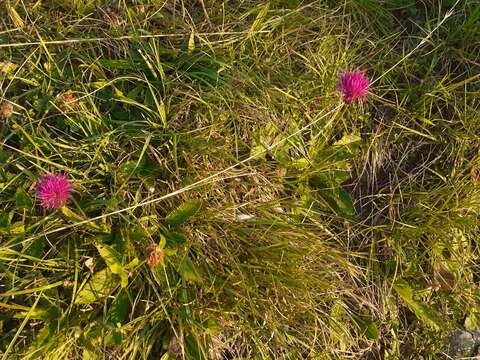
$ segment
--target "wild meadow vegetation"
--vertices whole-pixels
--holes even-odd
[[[330,1],[274,0],[2,0],[0,6],[0,357],[4,359],[427,359],[447,358],[449,336],[454,329],[480,330],[480,114],[480,2],[476,0],[354,0]],[[339,77],[347,71],[358,71],[370,79],[369,92],[359,101],[347,103],[339,90]],[[65,198],[58,202],[48,202],[52,184],[63,187]]]

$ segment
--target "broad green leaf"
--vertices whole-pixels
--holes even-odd
[[[200,283],[202,282],[202,278],[199,270],[196,266],[187,255],[185,257],[179,267],[178,271],[182,277],[185,281]]]
[[[122,334],[119,330],[115,329],[111,329],[104,338],[104,345],[108,346],[119,345],[122,343]]]
[[[118,286],[118,281],[109,269],[106,268],[94,274],[81,290],[77,294],[75,300],[75,304],[86,305],[104,298],[105,297],[110,295]]]
[[[143,90],[144,92],[144,87],[140,86],[137,86],[135,87],[127,93],[127,97],[132,98],[130,99],[138,100],[142,98]]]
[[[205,332],[206,334],[210,334],[211,335],[220,333],[222,331],[222,327],[220,325],[216,320],[212,318],[208,318],[206,321],[202,322],[203,327],[204,325]]]
[[[128,315],[130,308],[130,301],[128,297],[128,294],[122,291],[122,292],[113,302],[107,314],[107,321],[113,325],[123,324],[128,317]]]
[[[26,231],[25,230],[24,222],[22,221],[15,222],[10,224],[10,219],[6,218],[2,218],[0,221],[2,221],[2,223],[0,226],[0,234],[22,234]]]
[[[101,358],[93,349],[84,348],[82,358],[82,360],[97,360]],[[94,347],[92,346],[91,346],[92,348]]]
[[[364,332],[365,336],[369,339],[373,340],[378,339],[379,334],[378,333],[378,329],[376,325],[376,322],[372,321],[371,321],[366,324],[368,324]]]
[[[313,188],[318,190],[315,194],[324,200],[329,206],[329,207],[340,215],[349,216],[355,216],[355,210],[353,201],[350,195],[341,185],[342,182],[346,181],[349,177],[347,172],[343,171],[335,171],[328,174],[323,174],[314,176],[309,179],[309,185]]]
[[[100,255],[104,260],[111,272],[121,277],[121,285],[124,289],[128,284],[128,278],[127,273],[124,267],[120,261],[120,256],[116,250],[111,247],[107,245],[101,244],[96,244],[97,249]]]
[[[327,173],[318,174],[313,176],[309,180],[309,184],[316,189],[322,189],[336,187],[344,182],[349,179],[350,175],[347,171],[339,170],[334,170],[336,171],[331,171]]]
[[[403,280],[399,280],[393,287],[397,293],[402,299],[407,306],[414,312],[417,317],[423,321],[428,325],[437,330],[441,329],[443,324],[439,315],[431,308],[422,302],[415,299],[413,289]]]
[[[179,232],[171,231],[172,232],[168,232],[165,234],[166,238],[166,244],[163,245],[162,248],[166,245],[170,248],[174,248],[183,245],[187,242],[187,236],[184,234]]]
[[[138,161],[131,160],[121,164],[118,168],[118,172],[122,177],[127,178],[128,176],[132,176],[135,172],[139,170],[141,164],[138,164]]]
[[[29,255],[37,258],[41,258],[45,247],[45,239],[41,238],[39,238],[29,243],[24,243],[24,248],[23,252]]]
[[[353,201],[349,193],[341,187],[337,187],[334,191],[336,201],[339,212],[345,215],[350,216],[354,216],[355,214],[355,210],[354,206]]]
[[[129,59],[100,59],[96,61],[101,66],[111,70],[120,69],[128,70],[137,69],[142,64],[138,64]]]
[[[340,140],[336,141],[333,145],[334,146],[346,146],[357,143],[361,141],[361,138],[359,134],[344,134]]]
[[[134,258],[133,260],[124,266],[124,269],[127,270],[131,270],[135,268],[140,262],[141,261],[137,258]]]
[[[188,356],[189,359],[196,360],[204,360],[204,358],[203,354],[201,350],[200,344],[197,338],[192,335],[189,335],[185,337],[184,343],[185,347],[185,351]]]
[[[71,209],[64,207],[61,210],[64,215],[70,220],[73,222],[80,222],[84,220],[85,220],[85,218],[71,210]]]
[[[89,340],[91,342],[86,344],[90,349],[95,349],[98,345],[102,344],[105,332],[107,327],[102,324],[98,321],[92,320],[87,323],[81,330],[84,338]]]
[[[177,253],[177,249],[164,249],[163,252],[164,252],[166,256],[172,256],[176,254]]]
[[[31,209],[33,206],[33,202],[31,198],[22,188],[18,188],[15,194],[15,197],[16,207],[20,209]]]
[[[349,318],[348,314],[344,306],[341,302],[337,301],[333,304],[330,313],[329,325],[331,329],[332,340],[338,348],[344,351],[348,348],[350,343],[349,338],[350,331],[348,318]]]
[[[361,137],[357,134],[350,134],[348,135],[344,135],[340,140],[333,144],[332,149],[333,151],[332,160],[340,161],[345,160],[352,160],[356,158],[359,154],[361,149]]]
[[[201,207],[201,202],[198,200],[189,200],[181,205],[176,209],[166,216],[166,220],[167,224],[173,228],[177,228],[182,225],[186,223],[189,219],[199,211]]]
[[[306,169],[310,164],[309,160],[308,160],[305,158],[300,158],[296,159],[291,159],[290,166],[295,169],[300,170]]]
[[[370,318],[366,317],[362,317],[356,316],[358,317],[354,317],[355,322],[356,322],[360,329],[363,335],[369,339],[372,340],[378,339],[378,329],[375,321]]]
[[[0,213],[0,228],[5,228],[10,224],[11,216],[7,214],[3,213]]]
[[[45,322],[44,325],[45,324],[42,328],[38,330],[35,336],[26,353],[32,353],[32,352],[37,350],[42,346],[49,341],[51,341],[53,337],[52,334],[54,334],[57,329],[56,328],[56,323],[53,321],[49,322]],[[0,330],[0,335],[1,333],[1,328]]]
[[[272,149],[269,148],[274,144],[277,143],[284,137],[278,126],[271,122],[253,132],[253,139],[250,151],[250,156],[264,159],[266,154],[272,152],[272,156],[278,161],[282,160],[283,163],[287,162],[289,165],[292,161],[292,157],[288,155],[289,143],[284,143]]]
[[[160,241],[159,241],[157,246],[161,249],[165,248],[165,247],[167,243],[167,238],[162,234],[160,234]]]
[[[66,207],[62,207],[61,210],[64,216],[70,220],[71,222],[76,223],[88,220],[83,216]],[[92,221],[90,221],[85,223],[85,227],[86,225],[92,229],[99,231],[108,232],[109,230],[108,226],[106,225],[99,226],[96,222]]]
[[[59,309],[55,307],[43,308],[36,307],[33,311],[30,310],[21,312],[14,314],[14,318],[24,318],[27,316],[31,319],[36,319],[49,320],[54,319],[59,317],[60,315]]]
[[[8,229],[9,230],[11,234],[23,234],[25,231],[25,227],[23,222],[22,221],[18,221],[11,224]]]
[[[329,208],[339,215],[346,216],[355,216],[355,211],[352,200],[349,194],[341,187],[331,189],[325,189],[317,192],[316,195],[323,200],[328,204]]]
[[[326,163],[337,168],[341,168],[348,171],[350,168],[349,160],[352,160],[358,157],[361,149],[361,139],[359,135],[355,134],[351,134],[349,135],[345,135],[331,146],[321,151],[314,155],[315,163],[321,166],[325,166]]]
[[[263,159],[265,152],[265,146],[261,144],[253,144],[250,150],[250,157],[260,158],[261,156]]]

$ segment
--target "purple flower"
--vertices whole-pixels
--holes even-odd
[[[68,179],[68,174],[61,175],[49,174],[50,175],[45,175],[38,180],[36,187],[36,194],[41,203],[42,207],[46,209],[57,209],[63,207],[68,201],[73,190],[73,187]]]
[[[353,103],[358,100],[363,100],[368,90],[370,85],[370,81],[364,74],[364,72],[358,71],[349,71],[340,75],[339,88],[345,102],[345,103],[349,104]]]

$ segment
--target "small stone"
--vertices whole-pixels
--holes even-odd
[[[242,221],[249,220],[254,218],[254,216],[249,214],[241,214],[237,215],[237,220]]]
[[[456,329],[453,333],[450,341],[448,354],[454,359],[466,358],[471,357],[476,355],[477,349],[479,344],[471,333],[460,329]]]
[[[80,106],[79,99],[72,91],[68,91],[58,96],[58,102],[57,102],[59,107],[62,111],[73,110],[78,110]]]

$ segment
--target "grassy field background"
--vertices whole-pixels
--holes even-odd
[[[479,246],[480,180],[480,2],[476,0],[213,1],[209,0],[5,0],[0,3],[0,358],[5,359],[432,359],[445,358],[452,329],[480,330]],[[34,186],[42,174],[67,172],[75,190],[68,206],[51,212],[40,208]],[[362,103],[344,105],[337,89],[339,75],[346,70],[363,70],[372,82],[371,91]],[[162,265],[148,265],[153,243],[164,258]]]

